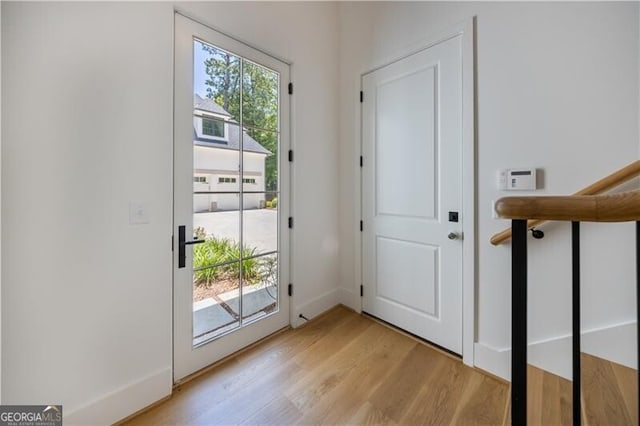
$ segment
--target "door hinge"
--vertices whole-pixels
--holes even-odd
[[[363,229],[363,222],[361,219],[360,224],[360,230],[362,233]]]
[[[290,283],[288,285],[288,296],[292,296],[293,294],[293,285],[294,284]]]
[[[363,156],[360,156],[360,166],[362,169],[363,165]]]
[[[293,150],[289,150],[288,153],[288,160],[289,162],[293,162]]]
[[[293,93],[293,84],[291,81],[288,85],[288,94],[292,95]]]
[[[289,217],[288,220],[288,228],[292,229],[293,227],[293,217]]]
[[[362,103],[364,99],[364,95],[363,91],[360,91],[360,102]]]
[[[363,297],[363,286],[361,283],[360,288],[360,296]]]
[[[174,237],[172,234],[171,239],[171,250],[173,253],[174,249]]]

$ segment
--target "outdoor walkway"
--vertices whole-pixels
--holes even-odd
[[[194,315],[194,344],[198,344],[216,335],[222,334],[237,327],[240,317],[239,290],[233,290],[218,295],[214,298],[209,298],[194,303],[193,309]],[[277,297],[277,288],[273,286],[257,288],[253,286],[247,286],[243,289],[242,308],[244,322],[249,322],[269,313],[276,307]]]

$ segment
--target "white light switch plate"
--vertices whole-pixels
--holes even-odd
[[[148,205],[146,203],[138,202],[129,202],[129,224],[148,224],[150,220]]]

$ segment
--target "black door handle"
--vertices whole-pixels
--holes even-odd
[[[203,239],[195,239],[190,241],[186,241],[186,227],[183,225],[179,227],[178,252],[178,268],[184,268],[186,264],[186,246],[203,243],[206,241]]]

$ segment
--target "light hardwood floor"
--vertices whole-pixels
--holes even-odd
[[[338,307],[297,330],[289,330],[263,342],[249,350],[234,356],[205,374],[177,387],[170,399],[128,421],[126,425],[147,425],[170,424],[193,425],[236,424],[366,424],[495,425],[508,424],[509,390],[508,384],[462,364],[459,360],[414,339],[342,307]],[[585,397],[593,409],[585,409],[590,424],[622,424],[610,420],[634,421],[635,417],[635,381],[623,367],[600,368],[597,357],[591,360],[584,363],[598,372],[591,380],[584,380],[585,390],[595,390],[589,394],[596,403]],[[571,424],[571,385],[569,381],[530,367],[529,416],[531,425]],[[609,379],[609,374],[617,378],[614,385],[604,388],[601,381]],[[627,417],[617,415],[619,410],[625,411]]]
[[[590,425],[638,425],[637,388],[637,377],[636,370],[589,355],[583,353],[581,358],[582,378],[582,403],[584,423]]]

